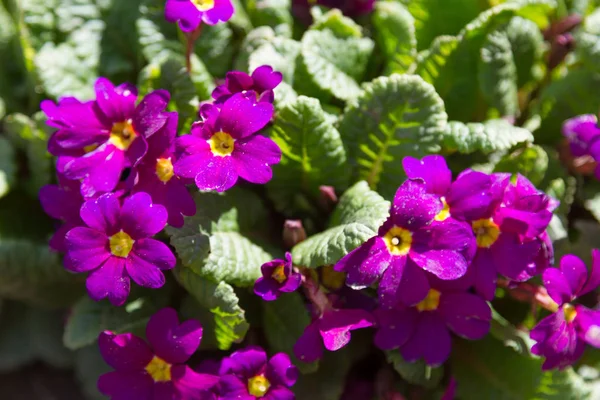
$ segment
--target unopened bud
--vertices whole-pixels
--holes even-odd
[[[549,28],[544,31],[544,39],[548,41],[552,41],[556,36],[564,34],[571,31],[581,23],[583,19],[580,15],[573,14],[553,23]]]
[[[575,42],[573,37],[570,33],[566,33],[556,37],[553,41],[551,47],[550,54],[548,60],[548,68],[551,70],[560,64],[566,57],[570,51],[574,48]]]
[[[324,210],[329,211],[333,210],[338,201],[338,198],[335,192],[335,187],[323,185],[319,187],[320,195],[319,201]]]
[[[291,248],[306,239],[306,233],[301,220],[287,220],[284,222],[283,237],[284,244],[287,248]]]

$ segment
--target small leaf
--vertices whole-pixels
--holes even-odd
[[[291,0],[248,0],[246,3],[247,10],[251,21],[254,26],[271,26],[277,34],[282,36],[291,37],[292,31],[293,18],[291,12]]]
[[[417,43],[415,32],[414,18],[403,5],[397,2],[385,1],[380,1],[375,3],[375,11],[373,14],[373,22],[378,46],[382,51],[385,56],[386,64],[386,74],[397,73],[407,73],[415,60],[417,55],[416,47]]]
[[[241,342],[244,338],[249,328],[249,324],[246,322],[244,310],[238,305],[239,301],[232,287],[225,282],[215,283],[202,278],[193,272],[190,268],[182,267],[177,267],[175,271],[175,275],[180,284],[194,297],[201,306],[209,310],[214,315],[215,336],[220,350],[226,350],[230,348],[232,344]]]
[[[389,207],[390,203],[369,188],[367,182],[361,181],[350,188],[342,197],[331,218],[329,229],[310,237],[293,248],[292,252],[295,264],[311,268],[335,263],[346,254],[370,238],[376,235],[377,230],[389,215]]]
[[[294,101],[290,102],[278,111],[274,124],[271,130],[271,136],[281,149],[283,154],[281,163],[273,167],[273,178],[267,185],[268,193],[275,201],[276,206],[281,210],[289,210],[294,203],[294,199],[298,194],[303,194],[316,201],[319,195],[319,185],[329,185],[342,190],[346,188],[349,178],[346,155],[340,135],[337,130],[326,116],[317,99],[301,96]]]
[[[509,172],[514,174],[519,173],[523,175],[531,181],[534,185],[538,186],[544,178],[548,167],[549,158],[544,149],[536,145],[519,149],[511,153],[503,156],[494,168],[494,172]]]
[[[365,85],[358,98],[347,107],[341,120],[339,129],[345,144],[348,146],[348,156],[357,171],[359,179],[365,179],[372,188],[376,188],[384,197],[389,198],[393,196],[404,174],[401,160],[406,156],[420,157],[440,149],[439,145],[447,123],[447,116],[444,110],[444,104],[431,85],[425,82],[418,76],[395,74],[389,77],[380,77]]]
[[[443,147],[445,151],[452,152],[457,151],[460,153],[468,154],[478,151],[485,153],[490,153],[496,151],[507,150],[520,143],[529,142],[533,142],[533,137],[532,133],[525,129],[514,126],[504,120],[501,119],[497,120],[490,120],[483,123],[472,123],[464,124],[460,122],[453,121],[449,123],[443,142]]]
[[[394,368],[402,378],[409,383],[415,385],[423,386],[427,388],[434,388],[438,386],[444,374],[444,368],[442,367],[433,368],[426,365],[422,359],[415,362],[406,362],[398,351],[394,350],[392,351],[387,351],[386,355],[388,362],[392,364]]]
[[[355,37],[359,38],[363,36],[362,29],[360,25],[359,25],[350,18],[344,16],[340,10],[334,8],[324,13],[321,13],[319,8],[313,7],[310,11],[319,10],[318,14],[313,12],[313,24],[308,28],[314,30],[325,30],[327,29],[332,31],[336,37],[341,38]]]

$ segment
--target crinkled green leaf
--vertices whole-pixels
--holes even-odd
[[[274,37],[273,39],[259,46],[249,55],[248,62],[248,71],[252,72],[257,68],[263,65],[269,65],[283,74],[283,80],[291,86],[294,82],[296,64],[296,60],[300,52],[300,43],[291,39],[279,37]]]
[[[410,68],[416,59],[417,53],[416,49],[417,43],[415,32],[415,22],[413,17],[403,5],[397,2],[387,1],[380,1],[375,3],[375,11],[373,14],[373,21],[377,43],[385,57],[386,65],[385,70],[387,74],[395,73],[406,73]]]
[[[340,10],[334,8],[328,11],[323,13],[319,7],[314,7],[310,10],[313,17],[313,24],[308,28],[314,30],[323,30],[328,29],[332,31],[336,37],[340,38],[355,37],[359,38],[363,36],[362,29],[360,25],[359,25],[350,18],[344,16]]]
[[[195,52],[201,60],[210,74],[217,77],[224,77],[226,73],[230,70],[236,48],[234,41],[233,32],[229,25],[223,23],[214,25],[203,25],[202,32],[195,44]]]
[[[520,88],[526,85],[527,83],[541,79],[543,72],[541,65],[543,61],[544,41],[543,36],[539,28],[533,21],[520,17],[513,17],[503,30],[506,34],[510,43],[514,62],[516,66],[518,78],[518,87]]]
[[[15,183],[17,168],[15,157],[15,151],[10,141],[4,137],[0,137],[0,198],[7,194]]]
[[[389,77],[380,77],[367,84],[356,100],[349,104],[342,117],[339,129],[345,144],[348,146],[348,156],[356,170],[360,179],[365,179],[371,187],[376,189],[386,198],[392,197],[401,182],[403,174],[402,159],[406,156],[420,157],[439,150],[442,137],[447,124],[447,116],[444,110],[444,104],[433,87],[418,76],[395,74]]]
[[[398,350],[386,351],[387,361],[392,364],[394,368],[402,378],[409,383],[430,388],[435,388],[440,382],[444,373],[444,367],[430,367],[422,360],[410,363],[404,360]]]
[[[389,202],[371,189],[364,180],[354,185],[344,193],[332,216],[327,230],[312,236],[297,245],[292,250],[293,258],[295,264],[312,268],[335,263],[346,254],[370,238],[376,235],[377,230],[389,215]]]
[[[309,30],[302,37],[300,63],[303,79],[296,79],[294,87],[302,94],[325,99],[329,96],[333,96],[341,100],[348,100],[356,98],[360,93],[359,83],[364,75],[369,58],[373,50],[374,44],[371,39],[351,37],[345,38],[339,38],[330,30]]]
[[[510,154],[504,155],[496,165],[493,172],[509,172],[514,174],[519,173],[525,176],[536,186],[540,184],[544,177],[548,168],[548,164],[549,160],[546,151],[540,146],[534,145],[518,149]]]
[[[490,153],[496,151],[507,150],[520,143],[529,142],[533,141],[533,134],[524,128],[515,127],[505,120],[499,119],[497,120],[490,120],[483,123],[471,123],[465,124],[461,122],[452,121],[448,124],[443,143],[443,149],[447,152],[472,153],[478,151],[485,153]]]
[[[301,96],[294,101],[287,104],[277,112],[275,122],[270,132],[273,140],[278,144],[282,151],[282,159],[280,163],[273,167],[273,178],[267,185],[268,193],[275,201],[276,206],[283,212],[293,209],[296,196],[306,196],[315,202],[319,195],[319,186],[328,185],[343,190],[348,184],[349,174],[346,155],[339,132],[327,118],[317,99]]]
[[[517,71],[513,56],[511,45],[507,35],[501,31],[494,31],[487,35],[486,39],[481,49],[481,55],[479,63],[478,73],[479,84],[484,97],[491,106],[497,109],[501,116],[517,116],[519,112],[519,108],[517,92]]]
[[[221,350],[226,350],[230,348],[232,344],[241,342],[244,338],[249,328],[249,324],[246,322],[244,310],[238,305],[239,301],[232,287],[224,282],[215,283],[202,278],[193,272],[190,268],[177,266],[175,273],[177,279],[197,301],[199,305],[209,310],[214,315],[214,332],[218,345]]]
[[[247,34],[242,43],[239,50],[239,53],[234,63],[234,69],[244,71],[248,69],[248,61],[251,54],[262,45],[271,42],[275,37],[275,33],[271,27],[262,26],[252,30]]]
[[[266,219],[266,213],[260,200],[253,194],[240,190],[232,190],[223,195],[211,193],[196,193],[197,213],[192,217],[185,217],[184,226],[180,229],[167,227],[167,231],[171,237],[171,243],[175,248],[179,257],[184,265],[191,268],[193,272],[204,278],[217,282],[222,281],[241,286],[251,286],[260,275],[260,265],[274,258],[244,235],[255,236]]]
[[[271,26],[277,34],[283,36],[291,37],[293,20],[291,12],[291,0],[248,0],[246,3],[247,10],[251,21],[254,26]]]

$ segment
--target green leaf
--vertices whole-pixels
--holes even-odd
[[[389,77],[380,77],[365,85],[358,98],[347,107],[341,120],[339,129],[345,144],[348,146],[348,155],[352,164],[357,170],[360,179],[365,179],[373,189],[377,189],[385,198],[392,198],[403,176],[402,159],[406,156],[420,157],[440,149],[439,144],[447,124],[447,116],[444,110],[444,104],[433,87],[417,76],[395,74]]]
[[[121,307],[114,307],[106,300],[99,302],[93,301],[87,296],[82,297],[73,307],[66,324],[63,340],[65,346],[73,351],[95,343],[100,333],[105,330],[109,330],[118,333],[133,332],[142,336],[144,335],[146,325],[150,316],[163,307],[167,305],[168,297],[162,289],[159,295],[154,294],[150,295],[147,290],[140,295],[132,294],[125,305]]]
[[[341,38],[355,37],[359,38],[363,36],[362,29],[360,25],[359,25],[350,18],[344,16],[340,10],[334,8],[324,13],[323,14],[319,7],[313,7],[311,11],[313,18],[313,24],[308,28],[314,30],[325,30],[327,29],[332,31],[336,37]]]
[[[0,199],[10,191],[16,180],[17,167],[15,157],[15,151],[10,141],[4,137],[0,137]]]
[[[244,71],[248,70],[248,59],[253,52],[262,45],[271,42],[275,37],[275,33],[272,28],[266,26],[262,26],[252,30],[247,34],[242,43],[239,50],[239,53],[234,63],[235,69]]]
[[[261,45],[248,56],[248,71],[252,72],[257,68],[263,65],[269,65],[283,74],[283,80],[291,86],[294,82],[296,64],[296,60],[300,53],[300,43],[291,39],[279,37],[274,37],[273,39]]]
[[[328,96],[333,96],[341,100],[349,100],[357,97],[360,93],[360,88],[357,82],[360,82],[365,72],[368,61],[374,46],[372,39],[351,37],[345,38],[339,38],[330,30],[309,30],[303,35],[300,62],[300,69],[309,81],[303,79],[295,81],[295,87],[300,93],[326,100]]]
[[[291,37],[292,31],[293,18],[291,12],[291,0],[248,0],[246,3],[249,16],[251,21],[254,26],[271,26],[277,34],[284,36]]]
[[[497,109],[501,116],[517,116],[519,113],[519,107],[517,93],[517,71],[513,56],[511,45],[507,35],[501,31],[495,31],[488,34],[481,50],[481,56],[479,66],[479,74],[478,76],[480,87],[484,97],[491,106]]]
[[[511,153],[503,156],[494,168],[494,172],[509,172],[514,174],[519,173],[523,175],[531,181],[534,185],[538,186],[544,178],[548,167],[549,158],[547,153],[542,147],[535,145],[518,149]]]
[[[311,268],[326,265],[335,264],[338,260],[376,234],[378,228],[388,217],[390,203],[369,188],[367,182],[361,181],[354,185],[344,193],[332,216],[327,230],[312,236],[297,245],[292,250],[293,258],[295,264]]]
[[[244,338],[249,328],[249,324],[246,322],[244,310],[238,305],[239,301],[232,287],[224,282],[215,283],[202,278],[196,274],[189,268],[178,266],[174,272],[179,282],[197,301],[199,305],[209,310],[214,315],[214,335],[217,341],[219,349],[226,350],[230,348],[233,343],[240,343]]]
[[[211,193],[196,193],[197,213],[192,217],[185,217],[184,226],[180,229],[168,227],[166,229],[171,238],[171,243],[175,248],[179,257],[184,265],[191,268],[198,275],[213,281],[223,281],[240,286],[251,286],[260,275],[260,266],[274,257],[243,235],[256,236],[257,226],[267,219],[262,203],[255,195],[241,190],[232,190],[223,195]]]
[[[417,44],[415,29],[415,22],[413,17],[402,4],[396,2],[386,1],[380,1],[375,3],[375,11],[373,14],[373,23],[375,30],[377,44],[385,56],[386,66],[385,68],[386,74],[397,73],[407,73],[415,61],[417,54],[416,48]]]
[[[113,371],[111,367],[105,362],[100,353],[98,345],[94,344],[78,350],[75,354],[75,374],[85,395],[87,400],[103,400],[108,398],[102,395],[98,390],[97,385],[98,378],[104,374]]]
[[[483,123],[472,123],[464,124],[460,122],[453,121],[449,122],[445,135],[443,143],[443,149],[447,152],[457,152],[467,154],[479,151],[486,153],[491,153],[497,151],[508,150],[514,146],[521,143],[534,141],[532,133],[525,129],[513,126],[508,122],[499,118],[498,120],[490,120]]]
[[[385,352],[386,354],[387,361],[392,364],[394,368],[402,378],[409,383],[415,385],[423,386],[427,388],[434,388],[438,386],[444,374],[444,368],[440,367],[434,368],[430,367],[422,360],[415,362],[406,362],[397,350]]]
[[[518,78],[517,83],[518,87],[520,88],[533,81],[537,81],[541,79],[543,74],[543,61],[544,41],[543,36],[538,26],[533,22],[527,19],[520,17],[513,17],[508,24],[503,30],[506,34],[510,43],[514,62],[516,66]]]
[[[283,153],[281,163],[273,167],[273,178],[267,185],[268,193],[274,200],[277,207],[283,211],[292,210],[296,196],[304,194],[315,202],[319,195],[319,185],[329,185],[342,190],[347,186],[349,178],[346,155],[340,135],[326,115],[317,99],[301,96],[294,101],[290,102],[278,111],[274,124],[271,130],[271,136],[281,149]]]
[[[233,32],[228,24],[218,24],[214,25],[203,25],[202,33],[195,43],[195,53],[198,55],[208,71],[212,76],[223,77],[231,68],[234,54],[236,50],[236,46],[234,42]]]

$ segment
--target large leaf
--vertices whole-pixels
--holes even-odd
[[[511,46],[513,57],[517,70],[518,79],[517,82],[519,89],[528,83],[539,80],[543,76],[542,61],[544,48],[544,41],[543,36],[539,28],[533,21],[520,17],[513,17],[508,24],[503,30],[506,34]]]
[[[588,68],[596,72],[600,72],[600,8],[598,8],[584,20],[583,26],[576,35],[576,47],[575,49],[578,56],[585,65]]]
[[[433,87],[417,76],[395,74],[389,77],[381,77],[365,85],[358,98],[347,107],[340,123],[340,132],[345,143],[349,149],[348,155],[352,164],[357,170],[360,179],[365,179],[372,188],[376,188],[386,198],[393,196],[403,177],[402,159],[406,156],[420,157],[440,149],[439,145],[447,123],[447,116],[444,110],[444,104]]]
[[[260,201],[256,196],[242,190],[232,190],[223,195],[211,193],[196,193],[197,213],[192,217],[186,217],[184,225],[181,229],[167,227],[167,231],[171,236],[171,242],[183,264],[202,277],[217,282],[222,281],[242,286],[251,286],[260,275],[260,265],[274,258],[243,235],[255,235],[259,225],[266,220],[266,213]]]
[[[291,37],[293,20],[291,12],[291,0],[249,0],[246,2],[247,6],[247,10],[251,21],[254,26],[271,26],[279,35]]]
[[[435,388],[440,382],[444,373],[444,367],[431,368],[422,359],[415,362],[409,362],[405,361],[398,350],[386,351],[386,356],[389,363],[391,363],[400,376],[406,381],[412,384],[422,386],[429,388]]]
[[[109,398],[102,395],[97,388],[97,382],[99,377],[104,374],[114,370],[105,362],[100,353],[98,345],[95,343],[79,350],[75,354],[75,374],[85,395],[87,400],[104,400]]]
[[[374,191],[370,190],[366,182],[361,181],[350,188],[342,197],[332,216],[328,229],[309,238],[295,246],[292,251],[295,264],[312,268],[336,263],[339,259],[371,237],[375,236],[378,228],[389,215],[389,203]]]
[[[324,13],[321,8],[317,7],[310,8],[313,19],[313,24],[308,28],[314,30],[331,30],[335,36],[340,38],[355,37],[359,38],[363,36],[362,27],[350,18],[344,16],[340,10],[334,8]]]
[[[453,121],[448,124],[443,143],[443,149],[447,152],[472,153],[478,151],[485,153],[490,153],[496,151],[507,150],[520,143],[529,142],[533,142],[533,136],[531,132],[523,128],[516,127],[504,120],[500,119],[498,120],[490,120],[483,123],[472,123],[464,124],[460,122]]]
[[[339,133],[327,117],[317,99],[301,96],[294,101],[289,103],[278,111],[271,133],[272,137],[282,150],[283,155],[281,163],[273,167],[273,178],[267,186],[270,195],[275,201],[276,206],[281,210],[288,210],[294,205],[296,196],[304,195],[315,201],[319,194],[319,185],[329,185],[342,190],[347,186],[349,176],[346,155]]]
[[[301,70],[308,80],[295,81],[295,88],[304,94],[325,99],[330,95],[342,100],[348,100],[356,98],[360,93],[360,88],[357,82],[361,81],[366,69],[367,63],[372,52],[374,45],[372,39],[351,37],[339,38],[330,30],[309,30],[303,35],[300,62]]]
[[[214,318],[214,333],[208,333],[215,336],[219,349],[226,350],[230,348],[232,344],[241,342],[249,329],[249,325],[245,318],[245,312],[239,305],[239,300],[232,287],[224,282],[215,283],[202,278],[193,272],[190,268],[178,266],[175,272],[177,279],[194,298],[200,306],[210,311]]]
[[[548,168],[548,155],[542,147],[534,145],[519,149],[502,157],[499,162],[495,165],[494,172],[509,172],[514,174],[519,173],[525,176],[536,186],[540,184],[544,177]]]
[[[234,41],[232,29],[226,24],[218,24],[214,25],[203,25],[201,37],[195,42],[195,51],[202,61],[209,73],[214,76],[223,77],[230,70],[236,48]]]
[[[375,11],[373,14],[373,21],[378,45],[385,57],[386,63],[385,69],[387,74],[395,73],[403,73],[407,72],[415,60],[417,55],[416,47],[417,43],[415,33],[414,18],[403,5],[397,2],[385,1],[375,2]]]

